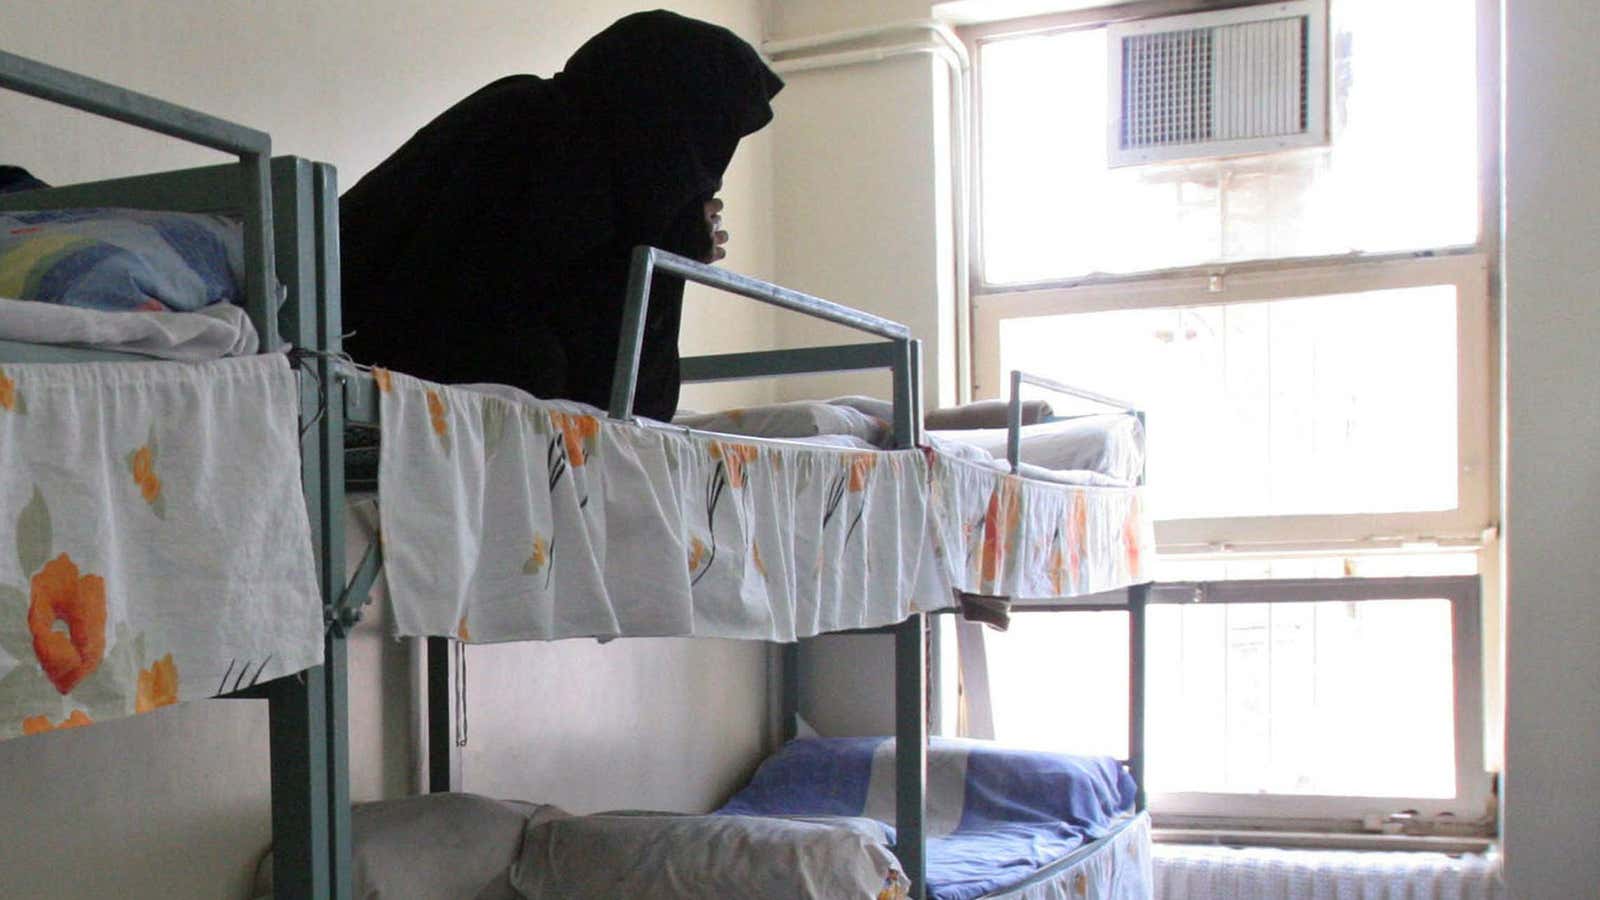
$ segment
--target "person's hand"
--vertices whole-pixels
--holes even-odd
[[[709,257],[703,261],[707,263],[713,263],[726,257],[726,252],[723,245],[727,243],[729,236],[728,232],[722,229],[722,218],[721,213],[724,207],[723,201],[719,198],[714,198],[704,204],[704,215],[712,241]]]

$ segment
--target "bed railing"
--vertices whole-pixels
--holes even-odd
[[[0,51],[0,87],[238,156],[240,160],[236,176],[242,183],[247,202],[244,208],[245,307],[266,350],[278,347],[270,172],[271,141],[268,134],[75,73]]]
[[[1059,382],[1021,370],[1011,370],[1008,410],[1007,460],[1013,474],[1019,470],[1022,420],[1022,385],[1031,385],[1059,394],[1085,400],[1108,407],[1112,412],[1129,414],[1136,418],[1142,432],[1145,425],[1145,413],[1133,404],[1101,394]],[[1142,466],[1137,483],[1142,486],[1145,481],[1145,472]]]
[[[638,246],[633,253],[621,335],[608,414],[618,420],[631,419],[651,283],[657,271],[886,339],[880,342],[691,357],[680,361],[683,382],[702,382],[889,368],[893,378],[893,430],[895,447],[908,448],[921,443],[920,343],[905,325],[794,290],[698,262],[655,248]],[[896,854],[912,886],[911,897],[925,896],[926,856],[926,616],[917,612],[891,629],[895,636],[896,775]],[[782,648],[785,673],[782,703],[785,738],[791,738],[798,706],[798,646],[790,643]]]
[[[609,411],[612,419],[631,419],[651,283],[657,271],[822,320],[888,339],[884,342],[693,357],[682,360],[682,379],[685,383],[886,368],[893,372],[894,439],[896,447],[914,447],[920,440],[920,344],[905,325],[788,288],[705,264],[653,247],[640,246],[633,253]]]

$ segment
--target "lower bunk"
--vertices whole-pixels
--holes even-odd
[[[361,897],[559,898],[574,900],[626,897],[662,900],[715,897],[861,898],[883,900],[908,896],[909,883],[895,858],[893,742],[888,738],[817,738],[793,740],[763,764],[746,787],[711,815],[690,815],[628,810],[576,816],[554,806],[446,792],[361,805],[352,814],[354,892]],[[1116,760],[1012,749],[977,741],[934,739],[930,747],[926,895],[934,900],[1143,900],[1151,895],[1151,838],[1148,814],[1135,811],[1132,779]]]

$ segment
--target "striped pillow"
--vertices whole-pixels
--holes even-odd
[[[242,232],[237,221],[214,215],[119,209],[79,209],[0,213],[0,296],[102,310],[157,310],[190,311],[221,302],[238,302],[242,297]]]

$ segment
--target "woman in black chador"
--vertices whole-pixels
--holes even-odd
[[[341,206],[344,321],[354,357],[440,382],[505,382],[544,398],[565,397],[604,407],[608,402],[631,248],[644,243],[707,262],[721,257],[720,202],[714,198],[739,139],[763,127],[772,117],[769,101],[783,86],[750,45],[723,28],[658,10],[625,17],[584,44],[551,79],[519,74],[491,83],[437,117],[343,196]],[[683,283],[660,275],[652,288],[636,406],[641,415],[670,419],[680,390],[677,346]]]

